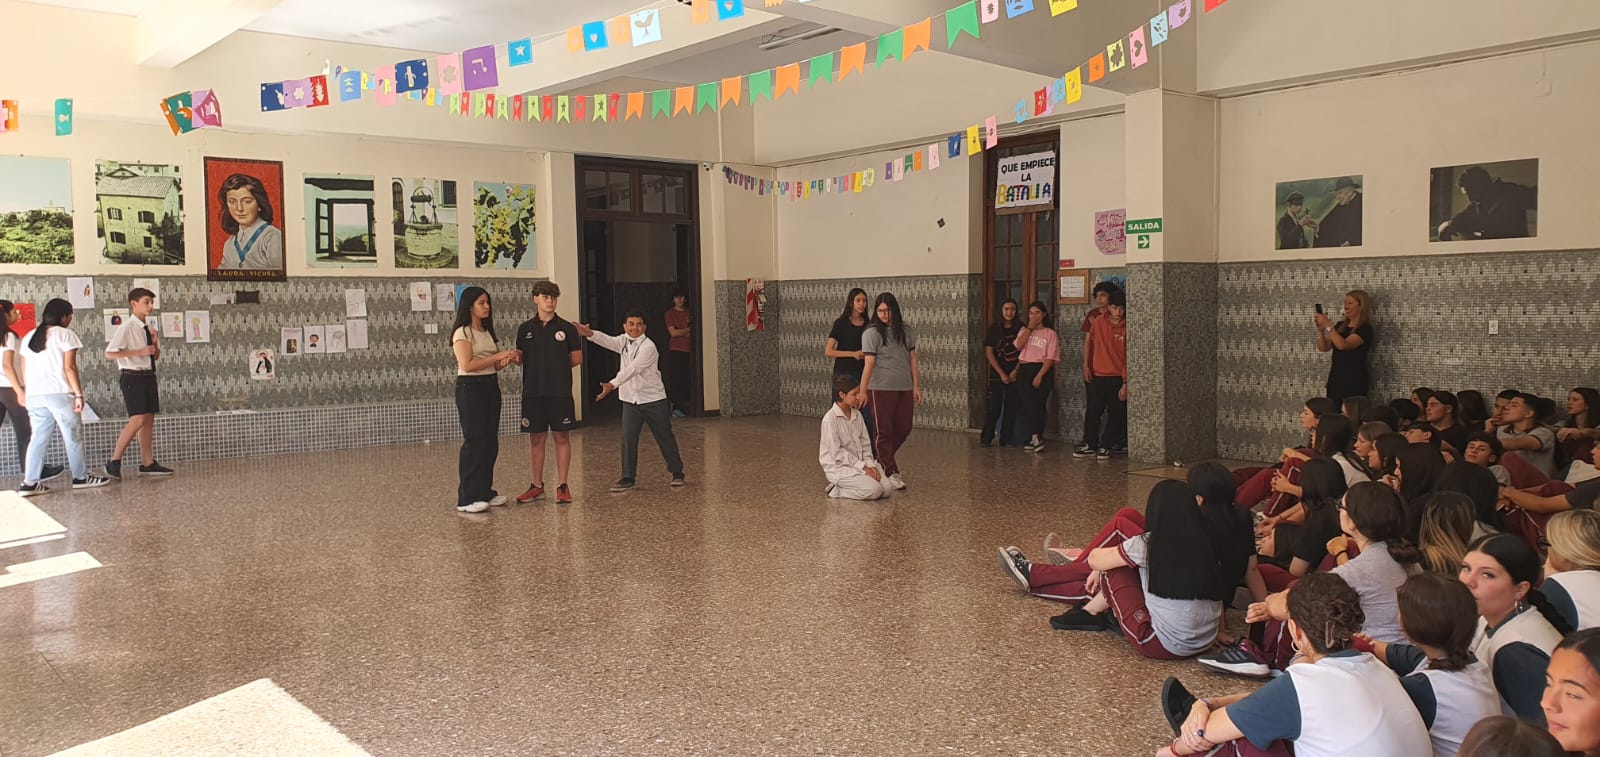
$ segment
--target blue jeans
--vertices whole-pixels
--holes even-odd
[[[27,397],[29,415],[33,431],[26,459],[25,484],[37,483],[42,476],[48,443],[53,430],[60,428],[68,455],[70,469],[74,480],[87,478],[87,472],[83,444],[81,416],[74,410],[74,398],[68,394],[31,394]]]

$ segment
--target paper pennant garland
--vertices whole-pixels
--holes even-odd
[[[887,59],[892,58],[903,59],[904,53],[904,29],[902,28],[880,36],[877,40],[877,50],[876,65],[880,68]]]
[[[191,122],[194,129],[222,127],[222,115],[220,101],[211,89],[191,91],[190,95],[191,109]]]
[[[977,0],[970,1],[951,9],[945,13],[946,47],[953,47],[962,33],[968,34],[975,39],[981,38],[981,27]]]
[[[663,115],[671,116],[671,92],[667,90],[658,90],[651,93],[651,117],[654,118]]]
[[[1106,50],[1106,55],[1108,62],[1108,71],[1113,72],[1121,70],[1126,64],[1126,58],[1124,44],[1121,38],[1107,45]]]
[[[593,96],[593,120],[596,122],[607,122],[609,118],[609,97],[604,94],[598,94]]]
[[[508,57],[508,65],[513,68],[533,63],[533,50],[531,38],[525,38],[507,43]]]
[[[18,100],[0,100],[0,133],[17,132],[19,128],[18,107]]]
[[[262,83],[261,89],[260,105],[263,112],[279,111],[287,108],[284,99],[284,86],[283,82]]]
[[[841,82],[852,72],[863,72],[866,60],[867,50],[867,43],[863,42],[840,49],[839,60],[838,78]]]
[[[1070,71],[1064,76],[1063,80],[1065,84],[1066,96],[1066,101],[1069,105],[1077,102],[1082,98],[1083,90],[1081,71],[1081,66]]]
[[[1150,45],[1157,46],[1165,42],[1168,37],[1168,16],[1167,12],[1163,11],[1152,18],[1150,22]]]
[[[736,76],[723,79],[720,84],[720,100],[719,107],[725,107],[730,104],[739,105],[741,102],[744,77]]]
[[[745,10],[743,0],[718,0],[718,4],[717,11],[719,20],[724,21],[744,16]]]
[[[997,118],[994,116],[989,116],[984,123],[985,141],[985,149],[992,149],[998,146],[998,133]]]
[[[427,61],[422,59],[400,62],[395,66],[396,76],[396,92],[402,94],[427,89],[429,85],[429,69]]]
[[[1191,0],[1181,0],[1168,8],[1168,13],[1169,21],[1168,25],[1170,30],[1178,29],[1188,22],[1191,14]]]
[[[583,49],[587,51],[593,51],[605,49],[609,46],[608,34],[605,23],[601,21],[593,21],[583,25],[582,29]]]
[[[773,98],[772,85],[772,70],[769,69],[752,74],[748,76],[748,84],[750,95],[750,100],[753,104],[760,97],[765,96],[770,102]]]
[[[902,60],[909,59],[912,54],[919,50],[929,50],[931,46],[931,35],[932,23],[931,18],[926,18],[915,24],[903,28],[904,54]]]
[[[1034,0],[1005,0],[1007,14],[1007,18],[1014,18],[1034,11]]]
[[[674,102],[673,117],[680,113],[693,113],[694,86],[679,87],[674,90]]]
[[[1106,61],[1104,53],[1099,53],[1089,60],[1089,80],[1091,83],[1099,81],[1105,77],[1106,73]]]
[[[981,21],[986,24],[998,21],[1000,17],[1000,9],[999,0],[982,0],[981,7]]]
[[[360,100],[362,96],[361,81],[362,73],[354,71],[348,71],[340,74],[337,78],[340,102],[347,102]]]
[[[708,106],[714,113],[717,109],[718,84],[713,82],[696,85],[695,90],[695,113],[703,112]]]
[[[776,94],[774,99],[780,98],[788,91],[798,92],[800,85],[800,68],[798,63],[775,68],[776,84]]]
[[[1049,0],[1050,8],[1052,17],[1061,15],[1077,8],[1078,4],[1077,0]]]
[[[697,25],[710,22],[713,11],[713,0],[692,0],[691,7],[691,14],[692,22]]]
[[[1204,10],[1208,13],[1214,10],[1227,2],[1227,0],[1205,0]]]
[[[496,54],[493,45],[466,50],[461,54],[463,87],[465,91],[475,91],[497,87],[499,82],[498,78]]]
[[[662,41],[660,12],[656,8],[635,13],[630,17],[630,27],[632,43],[635,47]]]
[[[808,86],[813,88],[819,79],[825,82],[832,82],[834,72],[834,54],[830,52],[812,58],[809,65]]]
[[[69,98],[61,98],[54,101],[54,130],[56,136],[71,136],[73,129],[73,100]]]
[[[1145,39],[1145,27],[1141,26],[1130,34],[1128,40],[1129,55],[1132,66],[1136,69],[1146,64],[1148,60],[1148,49]]]

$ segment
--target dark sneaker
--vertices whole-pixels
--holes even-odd
[[[1045,443],[1041,440],[1030,442],[1030,444],[1024,448],[1031,453],[1039,453],[1043,451],[1045,447]]]
[[[161,477],[174,475],[175,471],[160,464],[154,461],[149,465],[140,465],[139,472],[142,475]]]
[[[1175,677],[1168,677],[1164,683],[1162,689],[1161,698],[1163,713],[1170,727],[1175,735],[1179,734],[1182,725],[1189,715],[1198,699]]]
[[[518,503],[523,504],[527,504],[542,499],[545,495],[545,491],[542,483],[535,483],[530,485],[529,489],[524,493],[516,498]]]
[[[122,464],[120,460],[110,460],[103,466],[107,477],[118,480],[122,480]]]
[[[1128,453],[1128,449],[1126,446],[1118,445],[1109,448],[1110,454],[1114,457],[1126,457]]]
[[[47,493],[51,490],[42,483],[37,482],[32,484],[24,484],[20,486],[17,491],[20,496],[25,497],[32,497]]]
[[[1078,607],[1050,619],[1050,624],[1055,630],[1072,631],[1105,631],[1111,628],[1107,614],[1092,614]]]
[[[90,475],[84,478],[73,478],[72,483],[72,489],[85,489],[102,487],[110,483],[110,479],[106,477]]]
[[[990,448],[993,444],[991,440],[979,439],[979,448]]]
[[[1265,658],[1249,640],[1242,640],[1236,644],[1225,647],[1217,654],[1201,656],[1197,658],[1200,663],[1214,670],[1252,678],[1266,678],[1271,676],[1271,670]]]
[[[686,485],[685,475],[681,473],[673,475],[670,485],[674,487],[682,487]]]
[[[1072,450],[1072,457],[1076,459],[1081,459],[1095,456],[1095,449],[1086,444],[1079,444]]]
[[[631,478],[623,478],[616,482],[610,489],[611,492],[625,492],[634,489],[636,485],[635,479]]]
[[[43,482],[52,480],[60,476],[65,470],[64,466],[59,465],[45,464],[39,481]]]
[[[1016,546],[998,548],[998,559],[1002,570],[1016,582],[1022,591],[1028,592],[1030,588],[1029,579],[1032,565]]]
[[[558,487],[556,500],[557,504],[569,504],[573,502],[573,497],[567,484],[560,484]]]
[[[1095,455],[1096,461],[1106,461],[1111,459],[1111,453],[1109,449],[1105,448],[1101,448],[1096,451]]]

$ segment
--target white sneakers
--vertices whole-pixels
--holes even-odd
[[[899,473],[888,476],[888,481],[896,491],[907,490],[907,485]]]
[[[478,501],[466,505],[462,505],[457,507],[458,512],[467,513],[482,513],[489,509],[491,503],[483,501]]]
[[[509,501],[508,497],[504,495],[497,495],[487,502],[488,507],[496,507],[505,506]]]

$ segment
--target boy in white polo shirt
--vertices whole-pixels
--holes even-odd
[[[639,438],[643,425],[648,424],[672,477],[671,486],[685,486],[684,467],[671,426],[672,410],[658,367],[659,352],[653,341],[645,337],[645,314],[636,309],[627,313],[623,325],[625,336],[612,336],[595,330],[584,324],[574,324],[579,334],[594,343],[620,355],[620,367],[616,376],[603,384],[597,402],[616,390],[623,409],[622,476],[610,491],[623,492],[635,488]]]
[[[122,479],[122,456],[137,434],[142,461],[138,471],[143,475],[168,476],[174,472],[155,461],[153,449],[153,427],[159,408],[159,396],[155,365],[160,353],[155,330],[145,322],[153,310],[154,293],[144,288],[133,288],[129,294],[130,316],[111,334],[105,352],[106,357],[116,362],[120,370],[120,385],[126,404],[129,419],[119,436],[105,468],[107,475],[114,479]]]

